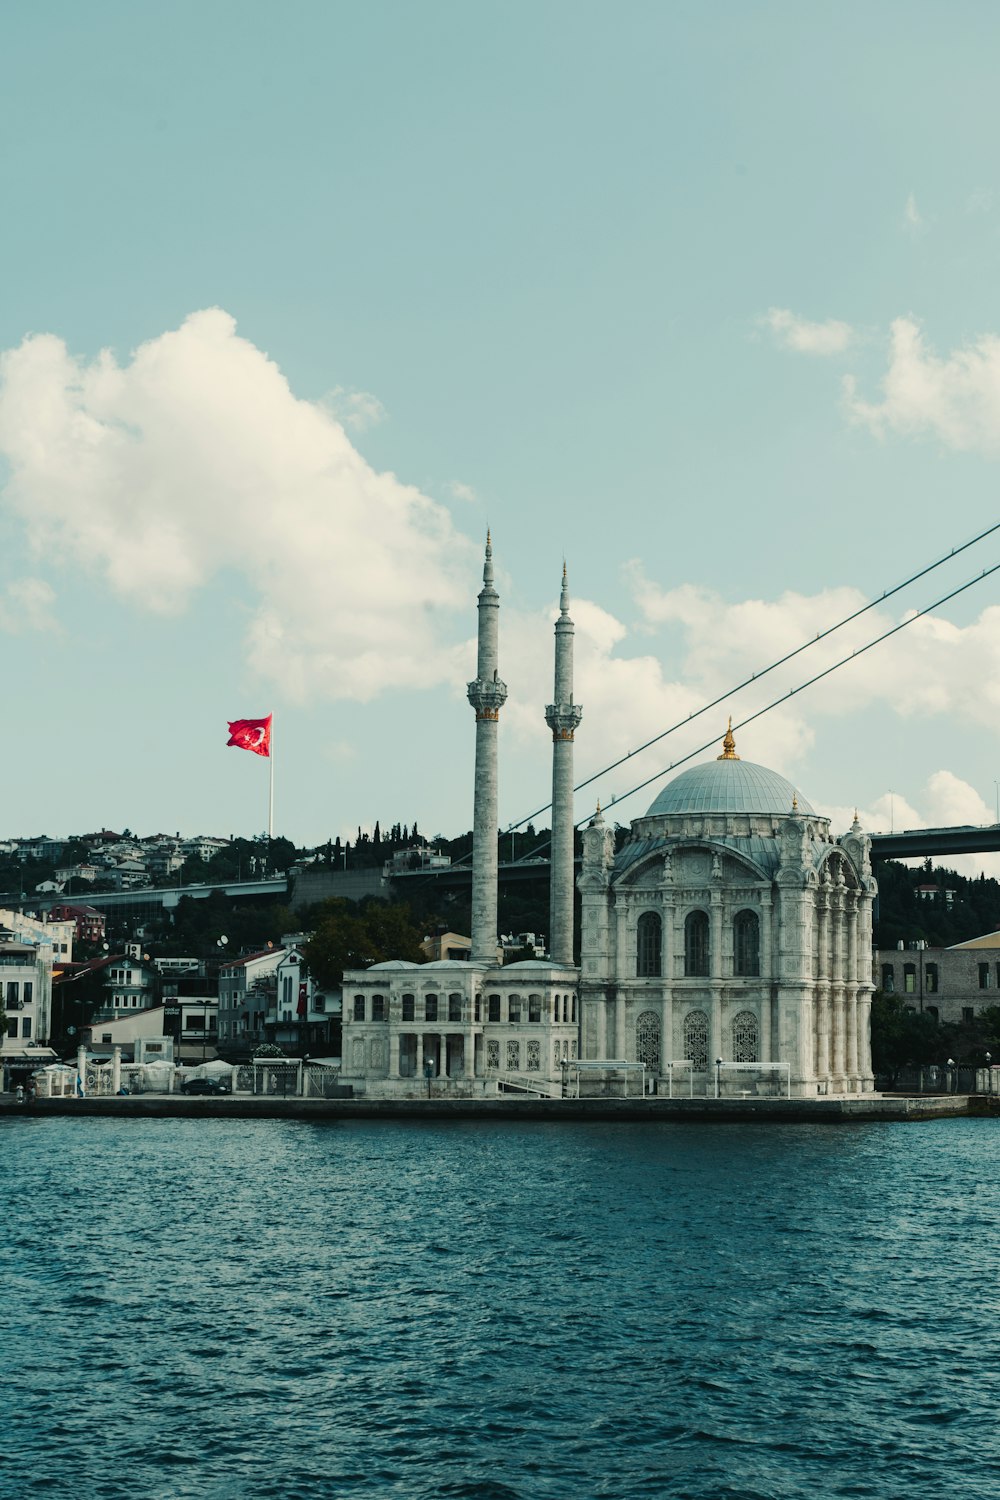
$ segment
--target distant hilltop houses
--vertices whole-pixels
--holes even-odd
[[[233,838],[204,834],[186,838],[162,833],[144,837],[106,830],[61,838],[40,837],[0,840],[0,864],[8,868],[30,870],[31,865],[48,867],[49,873],[23,887],[23,895],[80,894],[88,888],[96,890],[125,890],[170,882],[194,861],[207,866],[213,857],[233,846]],[[258,873],[247,864],[246,879]],[[260,873],[264,873],[263,855],[260,861]],[[2,884],[13,885],[9,878]]]
[[[37,896],[48,909],[59,896],[77,906],[91,893],[122,892],[197,884],[229,884],[290,875],[299,876],[308,901],[328,897],[329,875],[352,871],[361,883],[352,895],[384,894],[386,880],[401,874],[440,871],[450,866],[452,856],[421,837],[416,830],[395,824],[382,836],[376,821],[373,834],[359,828],[356,841],[331,840],[311,849],[297,850],[289,840],[201,834],[190,837],[160,833],[142,836],[107,829],[59,838],[45,836],[0,840],[0,899],[22,904]],[[88,941],[92,936],[80,930],[79,937]]]

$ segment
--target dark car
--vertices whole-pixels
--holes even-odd
[[[191,1078],[183,1080],[179,1088],[182,1093],[195,1094],[230,1094],[232,1090],[229,1081],[224,1079],[200,1078]]]

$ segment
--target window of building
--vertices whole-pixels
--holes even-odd
[[[971,1023],[974,1019],[974,1007],[962,1007],[962,1019],[963,1023]]]
[[[413,1021],[415,1017],[415,998],[413,994],[404,994],[402,997],[402,1021]]]
[[[749,909],[737,913],[734,922],[734,973],[738,976],[760,976],[760,927],[758,915]]]
[[[894,972],[894,968],[892,964],[882,964],[882,977],[881,986],[884,993],[889,994],[894,993],[895,989]]]
[[[577,997],[574,992],[571,998],[571,1019],[573,1023],[577,1023]]]
[[[938,992],[938,965],[935,963],[927,963],[925,971],[925,986],[927,993],[933,994]]]
[[[501,998],[498,994],[493,994],[488,997],[488,1020],[491,1022],[499,1022],[501,1017]]]
[[[481,998],[477,995],[474,1001],[474,1020],[478,1023],[481,1019]]]
[[[372,996],[372,1020],[376,1022],[382,1022],[386,1020],[386,1001],[383,995],[377,994]]]
[[[7,1004],[17,1007],[19,1000],[19,982],[15,981],[9,981],[7,987]]]
[[[733,1062],[754,1063],[759,1061],[759,1037],[758,1018],[752,1011],[744,1010],[734,1016],[731,1029],[732,1035],[732,1058]]]
[[[661,975],[662,952],[662,922],[659,914],[655,912],[643,912],[637,921],[637,977],[657,977]]]
[[[363,995],[357,995],[354,997],[353,1010],[353,1019],[356,1021],[365,1021],[365,999]]]
[[[685,976],[707,976],[709,972],[709,917],[704,911],[698,910],[689,913],[685,921]]]
[[[438,1017],[438,996],[435,994],[425,996],[425,1020],[430,1021],[437,1021]]]
[[[987,989],[990,987],[990,966],[988,962],[978,964],[979,989]]]
[[[312,1007],[315,1013],[325,1013],[326,1001],[324,996],[320,995],[315,995],[312,1000]]]
[[[25,1005],[31,1005],[33,997],[33,981],[25,981],[23,987],[23,1000]]]
[[[706,1071],[708,1067],[708,1015],[703,1011],[697,1010],[688,1013],[685,1018],[683,1029],[684,1055],[687,1060],[691,1061],[696,1071]]]
[[[7,1032],[8,1038],[17,1038],[17,1020],[15,1016],[14,1018],[9,1018],[7,1024]]]
[[[527,1046],[527,1071],[540,1071],[541,1065],[541,1044],[538,1038],[528,1039]]]
[[[506,1047],[506,1062],[508,1071],[516,1072],[520,1070],[520,1065],[521,1045],[519,1040],[513,1039],[508,1039]]]
[[[939,1010],[937,1006],[928,1006],[926,1009],[926,1013],[936,1021],[939,1020]]]
[[[636,1021],[636,1060],[650,1068],[658,1071],[660,1060],[660,1019],[656,1011],[648,1010],[639,1014]]]
[[[510,1023],[520,1023],[522,1011],[522,1001],[520,996],[516,994],[512,994],[509,999],[508,1012],[508,1018]]]
[[[111,1033],[102,1033],[102,1043],[111,1043],[113,1039]]]
[[[541,1023],[542,1000],[540,995],[529,995],[528,1002],[528,1019],[529,1023]]]
[[[499,1039],[493,1038],[488,1038],[486,1045],[486,1053],[487,1069],[499,1070],[500,1064],[500,1046]]]
[[[911,994],[916,992],[916,968],[914,964],[907,962],[904,966],[904,993]]]
[[[24,1016],[22,1020],[22,1038],[30,1038],[32,1031],[32,1018],[29,1016]]]
[[[462,1019],[462,995],[453,993],[448,995],[448,1018],[449,1022],[460,1022]]]

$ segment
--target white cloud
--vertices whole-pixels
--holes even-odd
[[[49,631],[57,628],[53,612],[55,599],[54,590],[44,581],[30,576],[10,581],[0,598],[0,630],[14,635],[34,631]]]
[[[123,366],[106,350],[89,364],[72,358],[60,338],[34,335],[0,357],[0,448],[11,469],[4,497],[38,551],[103,575],[112,589],[139,609],[175,613],[226,569],[243,578],[250,619],[246,644],[253,668],[294,697],[328,696],[367,700],[388,687],[441,681],[442,637],[453,630],[451,611],[466,608],[478,549],[456,531],[445,508],[389,473],[378,473],[365,462],[324,405],[297,399],[274,362],[235,331],[234,319],[217,309],[193,313],[179,328],[148,341]]]
[[[869,403],[858,397],[855,377],[845,377],[844,388],[849,416],[881,436],[887,431],[935,437],[953,449],[994,454],[1000,449],[1000,337],[987,333],[943,359],[927,351],[917,321],[906,317],[895,320],[891,328],[888,370],[882,382],[883,400]]]
[[[771,308],[763,320],[773,333],[777,342],[784,347],[797,352],[823,356],[843,353],[855,339],[854,330],[845,322],[831,319],[821,323],[811,322],[796,316],[788,309]]]
[[[459,481],[451,481],[447,487],[448,493],[454,498],[465,502],[472,503],[477,500],[477,493],[474,488]]]
[[[996,821],[995,808],[988,805],[973,787],[948,770],[940,769],[931,775],[918,797],[919,807],[915,807],[897,791],[886,791],[869,806],[858,811],[863,828],[870,832],[899,832],[913,829],[992,824]],[[979,853],[942,856],[933,863],[973,878],[981,872],[1000,879],[1000,853]],[[855,811],[841,807],[821,806],[817,809],[831,818],[834,829],[847,828]],[[918,861],[903,861],[912,865]]]
[[[922,227],[924,222],[917,205],[914,193],[910,192],[905,203],[903,221],[906,228],[913,230]]]
[[[382,421],[386,415],[385,409],[379,399],[371,393],[337,386],[323,397],[321,403],[339,422],[355,431],[365,431]]]
[[[906,721],[938,714],[968,725],[1000,731],[1000,607],[990,606],[964,628],[934,615],[924,616],[755,723],[751,733],[760,750],[752,756],[787,772],[811,742],[815,721],[861,714],[871,707],[888,707]],[[866,602],[854,588],[827,589],[811,597],[789,591],[775,600],[726,601],[709,589],[688,586],[662,591],[634,565],[631,576],[637,602],[646,622],[680,626],[684,642],[683,674],[701,702],[708,701],[836,623]],[[842,628],[744,691],[733,710],[740,719],[867,644],[910,614],[884,606]]]

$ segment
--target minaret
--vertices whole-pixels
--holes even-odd
[[[583,708],[573,703],[573,672],[574,624],[569,615],[569,598],[566,566],[564,562],[559,616],[555,625],[554,702],[546,707],[545,719],[553,734],[553,759],[550,870],[550,917],[549,954],[554,963],[573,965],[574,913],[574,840],[573,795],[574,784],[573,751],[574,733],[581,720]]]
[[[496,964],[497,934],[498,827],[497,763],[497,734],[499,711],[506,699],[507,687],[498,677],[498,646],[499,596],[494,588],[491,537],[487,532],[482,588],[478,600],[478,644],[477,679],[468,684],[468,697],[476,713],[475,789],[473,843],[471,960]]]

